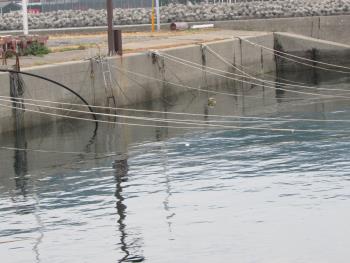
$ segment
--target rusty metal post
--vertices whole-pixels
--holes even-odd
[[[114,50],[118,55],[122,56],[123,52],[122,47],[122,31],[120,30],[114,30]]]
[[[107,16],[108,34],[108,52],[109,56],[115,55],[113,54],[115,53],[114,50],[115,50],[114,45],[113,24],[113,1],[111,0],[107,0],[106,4],[107,10]]]

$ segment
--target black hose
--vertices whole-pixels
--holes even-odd
[[[53,80],[46,77],[31,73],[13,70],[7,69],[0,69],[0,73],[1,72],[15,73],[29,76],[45,80],[46,81],[50,82],[59,86],[67,90],[75,95],[87,106],[89,110],[92,114],[94,120],[96,120],[95,124],[96,126],[95,131],[97,130],[98,126],[97,118],[95,113],[92,108],[87,101],[76,92],[63,84]]]

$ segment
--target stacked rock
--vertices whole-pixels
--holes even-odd
[[[345,14],[350,14],[350,0],[271,0],[267,1],[259,1],[239,2],[235,4],[205,4],[205,3],[193,5],[171,4],[161,7],[161,22],[188,22],[203,21],[226,20],[257,18],[290,17],[296,16],[300,17],[305,16],[315,16]],[[106,10],[64,10],[52,12],[29,15],[29,27],[32,29],[40,29],[74,27],[99,26],[106,25]],[[119,25],[146,24],[151,22],[151,10],[148,8],[136,8],[132,9],[114,9],[114,24]],[[0,30],[14,30],[21,29],[22,25],[21,12],[14,12],[12,13],[4,14],[0,16]]]

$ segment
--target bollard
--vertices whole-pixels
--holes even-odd
[[[113,30],[114,40],[114,50],[118,55],[122,56],[123,51],[122,48],[122,31],[120,30]]]

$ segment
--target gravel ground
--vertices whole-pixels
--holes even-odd
[[[227,39],[232,39],[232,36],[238,36],[242,37],[247,36],[253,36],[265,34],[264,32],[225,30],[195,30],[197,31],[144,33],[128,33],[123,36],[124,45],[123,47],[124,53],[146,52],[152,49],[159,49],[202,43]],[[99,54],[104,55],[107,53],[107,49],[106,36],[102,34],[94,35],[68,36],[64,35],[55,37],[48,42],[51,49],[59,48],[56,51],[42,57],[37,57],[29,56],[20,58],[20,63],[22,68],[36,66],[59,63],[73,61],[88,59]],[[95,45],[79,50],[80,49],[68,50],[75,45],[82,45],[90,41],[98,44],[100,48]],[[11,65],[15,63],[14,59],[10,59],[8,65]]]

